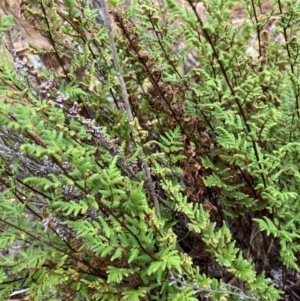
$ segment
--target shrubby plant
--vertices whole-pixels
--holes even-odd
[[[201,1],[148,1],[104,1],[85,4],[78,1],[27,0],[22,4],[5,1],[1,3],[2,14],[0,31],[6,46],[6,60],[0,63],[0,125],[1,189],[0,244],[1,248],[0,299],[4,300],[14,291],[26,292],[28,300],[242,300],[276,300],[284,297],[296,300],[299,283],[299,135],[299,48],[298,35],[299,1]]]

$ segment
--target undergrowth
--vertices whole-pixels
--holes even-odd
[[[75,0],[26,0],[20,6],[18,2],[1,2],[2,13],[0,30],[8,59],[1,60],[0,71],[0,210],[0,299],[4,301],[12,292],[23,289],[29,300],[178,300],[183,301],[208,300],[298,300],[300,249],[299,161],[300,142],[299,26],[300,1],[280,0],[271,2],[255,1],[212,0],[199,3],[191,0],[179,2],[172,0],[163,1],[133,0],[125,5],[119,1],[83,3]],[[237,25],[234,13],[238,8],[243,14]]]

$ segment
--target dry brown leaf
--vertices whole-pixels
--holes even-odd
[[[4,13],[8,15],[12,15],[14,19],[14,21],[19,30],[21,31],[22,37],[30,47],[43,49],[44,50],[48,49],[52,47],[52,45],[50,41],[47,37],[44,36],[36,30],[34,28],[29,22],[25,20],[21,17],[20,8],[20,4],[18,1],[14,1],[11,6],[7,0],[0,0],[0,7],[4,12]]]

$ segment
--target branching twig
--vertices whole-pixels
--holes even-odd
[[[201,287],[197,284],[191,284],[187,282],[183,276],[179,275],[177,275],[170,270],[169,271],[169,279],[172,281],[168,284],[174,286],[179,290],[185,289],[186,287],[190,287],[194,290],[194,294],[201,293],[205,293],[205,297],[207,298],[212,294],[228,294],[234,296],[236,296],[240,298],[240,300],[247,300],[258,301],[258,298],[254,296],[249,296],[245,295],[243,291],[239,288],[228,284],[223,283],[220,290],[211,289],[210,287],[208,288],[203,288]],[[228,290],[231,289],[235,291]]]

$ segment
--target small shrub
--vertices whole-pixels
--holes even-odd
[[[0,68],[0,183],[1,187],[0,246],[0,299],[4,300],[14,291],[26,288],[28,300],[242,300],[274,300],[282,298],[281,294],[297,299],[297,280],[299,269],[299,214],[299,154],[300,144],[299,129],[300,111],[298,19],[300,10],[299,1],[230,1],[214,0],[197,3],[191,0],[178,3],[173,0],[160,1],[134,0],[126,6],[119,1],[110,1],[109,10],[113,23],[109,21],[106,2],[85,4],[78,1],[28,0],[20,6],[12,2],[2,3],[1,34],[8,50]]]

